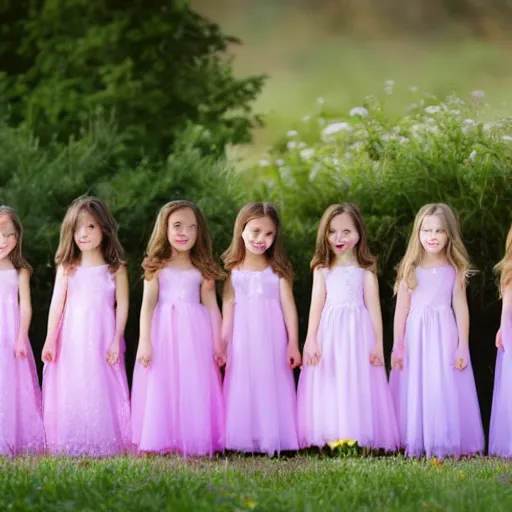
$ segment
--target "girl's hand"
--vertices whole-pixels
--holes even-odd
[[[52,340],[46,340],[46,341],[43,347],[42,354],[42,361],[46,363],[49,362],[53,362],[55,361],[56,349],[56,342]]]
[[[469,362],[469,352],[468,347],[464,345],[464,346],[459,345],[455,353],[455,368],[460,371],[466,368]]]
[[[384,357],[382,348],[375,346],[371,352],[370,355],[370,364],[377,367],[380,366],[384,366]]]
[[[316,366],[321,361],[321,355],[318,344],[316,340],[306,340],[304,348],[304,363],[308,365]]]
[[[503,344],[502,341],[501,328],[500,328],[497,333],[496,336],[496,341],[495,343],[497,348],[500,349],[504,350]]]
[[[15,357],[19,359],[22,358],[20,359],[26,358],[27,354],[26,343],[25,339],[21,338],[18,338],[16,342],[15,349]]]
[[[288,343],[287,352],[287,359],[290,366],[293,369],[301,365],[302,358],[300,352],[298,348],[294,343],[292,344]]]
[[[395,346],[392,351],[391,361],[391,365],[393,369],[396,369],[400,371],[403,370],[404,348],[403,344],[398,344],[400,345]]]
[[[118,362],[119,358],[120,346],[119,341],[115,340],[111,345],[108,350],[106,356],[106,361],[112,366],[116,364]]]
[[[150,342],[145,343],[139,343],[139,347],[137,352],[136,361],[140,364],[145,368],[149,368],[152,358],[152,346]]]
[[[218,343],[214,343],[214,359],[219,368],[225,366],[226,362],[226,351],[224,343],[220,342]]]

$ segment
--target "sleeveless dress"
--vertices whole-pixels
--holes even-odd
[[[44,430],[41,409],[41,394],[32,350],[28,339],[26,345],[26,358],[16,359],[15,354],[15,346],[19,329],[20,314],[18,288],[18,272],[15,268],[0,271],[0,455],[11,457],[24,454],[38,454],[44,451]]]
[[[228,349],[224,391],[226,411],[226,448],[231,450],[272,454],[282,451],[298,450],[296,410],[296,393],[293,372],[287,361],[287,334],[280,299],[279,276],[268,266],[264,271],[252,271],[232,270],[231,275],[235,296],[233,334]]]
[[[54,455],[101,457],[121,454],[129,449],[131,438],[129,398],[124,361],[124,342],[121,348],[118,363],[112,366],[106,361],[106,355],[115,335],[115,282],[106,265],[90,267],[79,267],[68,277],[67,294],[57,342],[56,361],[45,364],[43,374],[43,411],[48,451]]]
[[[198,270],[164,268],[158,273],[159,287],[159,298],[153,315],[151,328],[152,358],[149,369],[135,362],[132,395],[133,440],[138,451],[160,453],[178,452],[185,456],[213,455],[215,451],[224,451],[224,418],[220,374],[214,360],[212,327],[208,310],[200,301],[200,288],[204,278]]]
[[[512,457],[512,343],[512,315],[504,313],[501,322],[501,328],[503,349],[498,350],[496,362],[493,398],[489,435],[489,455],[505,457]]]
[[[484,438],[479,406],[471,364],[461,371],[455,369],[455,354],[458,344],[458,332],[452,305],[452,297],[456,276],[455,270],[450,264],[429,269],[416,268],[417,287],[412,292],[409,312],[406,324],[404,344],[404,366],[402,371],[393,370],[391,377],[392,391],[400,427],[401,443],[407,455],[417,457],[422,455],[439,457],[469,455],[481,453],[484,447]]]
[[[356,440],[360,446],[375,449],[396,450],[399,445],[399,434],[391,395],[384,366],[376,367],[370,364],[370,354],[375,345],[375,335],[369,312],[365,305],[363,289],[365,270],[356,266],[322,269],[326,287],[326,299],[320,321],[317,336],[321,359],[318,365],[304,365],[299,379],[298,396],[299,440],[301,447],[315,446],[322,447],[329,441],[344,440]]]

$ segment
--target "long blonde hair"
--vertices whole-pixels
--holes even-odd
[[[124,259],[124,252],[118,237],[117,225],[106,203],[97,197],[81,196],[74,200],[68,209],[61,226],[59,245],[55,257],[55,262],[57,266],[61,265],[68,270],[72,270],[80,264],[81,258],[81,252],[74,239],[78,217],[81,211],[86,211],[95,218],[102,232],[102,241],[101,245],[102,253],[106,263],[109,265],[109,270],[112,274],[116,272],[120,266],[125,264]]]
[[[363,268],[376,273],[376,259],[371,253],[368,247],[366,231],[364,221],[358,207],[351,203],[346,202],[342,204],[335,204],[328,207],[323,214],[320,221],[317,233],[315,251],[310,265],[312,269],[319,267],[331,267],[335,260],[335,256],[328,241],[328,235],[331,221],[335,217],[344,213],[349,214],[354,223],[359,236],[359,240],[355,247],[355,252],[358,264]]]
[[[22,255],[22,250],[23,228],[21,223],[14,209],[5,205],[0,205],[0,216],[5,215],[9,217],[14,225],[16,238],[17,242],[16,245],[9,255],[11,261],[16,270],[25,269],[32,273],[32,268]]]
[[[494,267],[496,273],[500,274],[500,282],[499,286],[500,292],[500,296],[502,296],[506,288],[512,284],[512,226],[511,226],[508,233],[506,240],[505,249],[505,254],[501,261]]]
[[[406,252],[398,267],[397,278],[394,287],[395,294],[397,293],[401,282],[404,281],[408,288],[412,290],[417,286],[417,282],[415,274],[415,269],[420,265],[424,255],[424,250],[420,241],[420,230],[425,217],[432,215],[439,215],[443,219],[448,239],[445,249],[446,257],[450,265],[456,269],[457,273],[468,276],[470,268],[469,256],[460,236],[460,230],[458,222],[452,210],[448,205],[441,203],[431,203],[422,207],[416,215]]]
[[[282,238],[280,222],[276,207],[272,204],[267,202],[253,202],[244,206],[239,212],[235,221],[232,240],[228,248],[221,257],[224,263],[225,268],[229,271],[244,261],[246,251],[245,244],[242,237],[242,233],[247,223],[254,219],[265,217],[271,219],[275,226],[276,231],[273,243],[267,250],[265,254],[271,267],[276,274],[285,279],[291,282],[293,278],[292,267],[286,255]]]
[[[194,203],[184,200],[176,200],[163,205],[158,214],[146,250],[146,256],[142,264],[145,280],[151,280],[154,276],[172,258],[172,248],[168,238],[168,219],[171,214],[181,209],[188,208],[192,210],[196,218],[197,224],[197,239],[190,251],[190,259],[192,263],[200,272],[204,279],[221,280],[225,278],[225,274],[215,261],[212,254],[212,243],[208,231],[206,220],[202,212]]]

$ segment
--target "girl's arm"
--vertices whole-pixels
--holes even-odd
[[[159,290],[158,274],[155,274],[151,280],[144,280],[144,286],[142,302],[140,314],[140,330],[138,347],[136,359],[140,364],[146,368],[148,368],[152,358],[151,327],[153,315],[158,300]]]
[[[28,335],[32,314],[30,287],[30,273],[26,268],[19,271],[19,290],[18,292],[19,296],[20,318],[19,327],[15,350],[15,356],[18,358],[25,358],[27,354],[27,345]]]
[[[231,280],[231,276],[229,276],[224,283],[222,302],[222,318],[221,335],[222,351],[225,355],[227,347],[231,341],[232,337],[234,317],[235,293]]]
[[[502,301],[502,309],[500,327],[496,339],[496,344],[498,348],[504,349],[502,337],[504,331],[506,334],[504,335],[512,336],[512,286],[508,286],[505,290],[503,294]],[[506,348],[510,349],[510,345]]]
[[[214,358],[219,367],[224,366],[225,362],[225,356],[221,340],[221,326],[222,320],[220,311],[218,306],[215,288],[215,282],[211,280],[204,280],[201,286],[201,302],[208,310],[210,316],[213,338]]]
[[[384,366],[383,343],[383,331],[378,280],[376,275],[373,271],[366,270],[364,274],[363,291],[365,305],[369,312],[374,332],[375,340],[375,346],[370,355],[370,363],[375,366]]]
[[[404,346],[405,329],[410,307],[410,293],[406,284],[403,280],[399,286],[396,303],[394,319],[394,341],[392,355],[392,367],[400,370],[403,368]]]
[[[115,335],[111,345],[108,350],[106,358],[108,363],[112,365],[116,364],[119,358],[121,339],[123,338],[128,316],[129,306],[129,288],[127,268],[124,266],[120,266],[115,275],[116,293],[116,312]]]
[[[452,304],[458,331],[458,347],[455,356],[455,369],[462,370],[469,364],[469,350],[468,346],[469,338],[469,311],[466,293],[465,275],[457,275],[454,285],[452,295]]]
[[[56,277],[52,299],[49,312],[47,334],[45,343],[43,347],[42,358],[43,362],[51,362],[55,360],[56,347],[58,331],[66,299],[68,279],[67,273],[61,265],[57,269]]]
[[[298,345],[298,316],[291,285],[286,279],[282,278],[280,280],[280,300],[288,337],[288,341],[287,356],[289,365],[292,369],[301,365],[301,356]]]
[[[317,340],[317,334],[323,309],[326,301],[326,289],[325,280],[321,269],[315,268],[313,272],[313,279],[312,294],[309,314],[307,335],[304,350],[304,363],[314,365],[319,363],[321,356]]]

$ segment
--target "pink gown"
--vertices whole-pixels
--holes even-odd
[[[232,270],[231,275],[235,296],[233,336],[228,351],[224,390],[226,409],[226,448],[230,450],[267,453],[272,456],[275,452],[297,450],[296,394],[293,373],[287,361],[287,334],[280,302],[279,276],[268,267],[263,271],[248,271]]]
[[[212,327],[208,310],[200,301],[200,288],[204,278],[197,269],[188,270],[165,268],[159,272],[159,298],[152,318],[151,337],[153,352],[150,367],[146,369],[137,362],[134,371],[132,395],[133,441],[139,452],[169,453],[173,452],[193,456],[213,455],[215,451],[224,451],[224,419],[220,375],[214,360]]]
[[[399,422],[402,446],[408,456],[418,457],[423,455],[441,458],[448,456],[456,457],[481,453],[484,447],[484,438],[478,400],[471,363],[463,371],[455,370],[455,354],[458,344],[458,331],[452,305],[452,297],[456,274],[455,270],[450,264],[429,269],[416,268],[417,287],[412,292],[409,312],[406,324],[404,346],[404,366],[402,371],[393,370],[391,376],[392,392]]]
[[[129,397],[124,364],[124,346],[121,347],[118,363],[112,366],[106,361],[106,355],[115,335],[115,282],[106,265],[90,267],[79,267],[69,276],[66,300],[57,343],[56,361],[45,364],[43,375],[43,411],[48,451],[54,455],[100,457],[120,455],[129,449],[131,439]]]
[[[9,457],[25,454],[38,454],[44,452],[44,430],[41,409],[41,392],[39,386],[34,359],[30,344],[26,345],[27,358],[15,359],[15,346],[18,334],[20,316],[18,290],[18,271],[14,269],[0,270],[0,455]]]
[[[391,395],[384,366],[375,367],[370,364],[370,355],[375,345],[375,336],[369,312],[364,303],[363,287],[365,270],[355,266],[322,269],[326,286],[326,301],[321,317],[317,337],[321,358],[317,366],[305,365],[300,376],[298,391],[299,437],[301,447],[315,446],[322,447],[329,441],[342,440],[357,440],[360,446],[375,449],[396,450],[399,445],[399,434]]]
[[[502,317],[501,329],[503,349],[498,349],[495,371],[494,387],[492,407],[489,435],[489,455],[493,455],[503,457],[512,457],[512,315]]]

